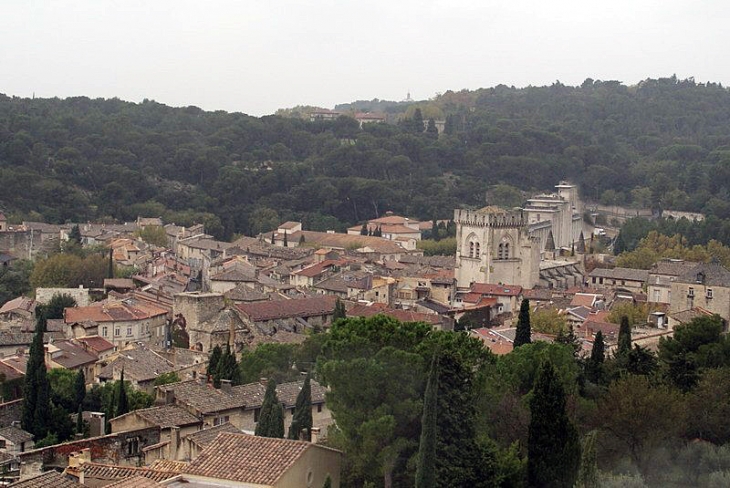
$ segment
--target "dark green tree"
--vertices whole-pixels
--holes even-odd
[[[78,407],[82,405],[86,395],[86,388],[85,377],[82,369],[79,369],[75,376],[74,385],[74,395],[75,405]]]
[[[311,441],[311,430],[313,426],[311,391],[311,386],[310,375],[308,374],[305,379],[302,387],[296,399],[292,422],[288,434],[288,439],[299,439]]]
[[[622,232],[619,232],[619,233],[616,238],[614,244],[614,255],[618,255],[628,250]]]
[[[586,376],[591,382],[599,384],[603,382],[603,364],[605,360],[605,343],[603,337],[602,331],[599,330],[595,336],[590,356],[586,362]]]
[[[269,437],[280,438],[285,438],[284,414],[284,410],[283,406],[281,402],[277,402],[274,406],[272,410],[271,418],[270,422],[271,428]]]
[[[83,410],[83,408],[81,404],[80,404],[77,410],[76,425],[76,434],[80,434],[84,432]]]
[[[599,486],[596,445],[596,440],[598,432],[594,430],[588,433],[585,437],[583,442],[581,460],[576,487],[579,488],[598,488]]]
[[[209,358],[209,362],[207,367],[206,373],[209,379],[214,376],[217,370],[219,361],[220,361],[222,354],[222,350],[220,346],[216,345],[212,350]]]
[[[572,324],[570,324],[567,331],[562,328],[559,330],[555,340],[555,342],[563,344],[570,346],[573,350],[574,356],[577,358],[581,348],[581,345],[577,337],[574,332]]]
[[[628,316],[622,316],[619,331],[618,339],[616,357],[626,357],[632,348],[631,328]]]
[[[259,419],[255,431],[255,435],[265,437],[283,437],[283,410],[280,420],[279,410],[281,403],[278,399],[276,392],[276,382],[269,379],[259,415]],[[279,422],[281,422],[281,430],[279,427]],[[278,435],[280,429],[282,435]]]
[[[346,318],[346,310],[343,302],[338,298],[337,299],[335,305],[335,307],[332,320],[334,321],[339,319],[343,319]]]
[[[422,112],[420,108],[416,108],[412,117],[410,127],[413,133],[419,133],[419,134],[424,132],[424,123]]]
[[[434,217],[432,221],[432,227],[431,236],[435,241],[439,241],[440,240],[440,236],[439,227],[437,221],[438,220]]]
[[[80,245],[82,240],[80,229],[78,225],[74,225],[71,229],[68,235],[69,241],[78,245]]]
[[[626,371],[631,374],[648,376],[654,373],[658,369],[657,357],[651,350],[637,344],[636,343],[626,356],[625,363]]]
[[[523,299],[521,303],[515,335],[514,344],[513,343],[514,348],[520,347],[522,345],[531,343],[530,309],[529,299]]]
[[[528,432],[528,485],[534,487],[572,488],[577,478],[580,465],[581,451],[578,435],[566,412],[566,394],[551,362],[544,361],[536,379],[530,404],[531,416]]]
[[[234,352],[232,352],[228,343],[225,350],[222,354],[217,364],[214,376],[214,385],[216,388],[220,388],[221,380],[230,380],[233,386],[240,384],[241,376],[238,363]]]
[[[322,488],[332,488],[332,483],[331,476],[328,474],[326,478]]]
[[[51,410],[50,397],[50,388],[46,374],[45,357],[43,342],[44,318],[37,318],[35,334],[29,350],[25,379],[21,422],[22,428],[31,433],[38,439],[44,438],[48,432],[50,414]]]
[[[428,121],[426,130],[426,134],[432,139],[438,139],[438,130],[436,126],[435,121],[432,117]]]
[[[41,313],[46,320],[51,319],[60,319],[64,317],[64,312],[65,308],[75,307],[77,304],[74,298],[67,294],[55,294],[49,302],[45,305],[38,305],[36,308],[36,313]]]
[[[283,247],[288,247],[288,235],[286,230],[284,231],[283,242]]]
[[[367,222],[363,222],[360,232],[360,235],[366,236],[369,235],[368,223]]]
[[[115,277],[114,268],[113,253],[113,249],[109,249],[108,262],[107,278],[113,279]]]
[[[129,412],[129,405],[125,383],[124,378],[124,369],[122,369],[120,379],[117,383],[117,390],[115,394],[116,401],[115,416],[119,416],[125,414]]]
[[[303,234],[301,234],[299,240],[299,246],[303,245],[305,242],[305,235]]]
[[[424,396],[423,413],[421,423],[421,431],[417,461],[415,487],[418,488],[434,488],[437,486],[436,481],[436,463],[437,423],[438,395],[438,365],[437,358],[435,355],[432,361],[428,379]]]

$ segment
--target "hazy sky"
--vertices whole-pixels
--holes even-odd
[[[680,78],[694,76],[697,81],[716,81],[730,86],[730,67],[727,50],[730,45],[730,3],[726,0],[616,0],[596,2],[583,0],[418,1],[406,0],[265,0],[208,1],[0,0],[0,92],[9,95],[116,97],[137,102],[147,98],[175,106],[195,105],[208,110],[220,109],[260,115],[296,105],[330,106],[359,99],[403,99],[409,91],[414,99],[426,99],[446,90],[473,89],[501,84],[520,86],[549,84],[557,80],[570,85],[580,84],[586,78],[619,80],[630,85],[644,78],[676,75]]]

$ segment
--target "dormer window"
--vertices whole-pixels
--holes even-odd
[[[712,299],[713,297],[713,290],[710,288],[709,287],[706,291],[706,298],[708,299]]]
[[[694,297],[694,289],[693,287],[689,287],[688,292],[688,296],[690,297]]]
[[[705,275],[703,272],[699,272],[698,274],[697,272],[696,281],[698,283],[704,283],[705,279]]]

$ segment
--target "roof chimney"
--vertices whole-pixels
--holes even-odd
[[[221,385],[220,390],[228,394],[232,394],[232,384],[231,380],[227,379],[221,379]]]

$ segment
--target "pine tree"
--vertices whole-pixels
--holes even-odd
[[[125,386],[124,375],[124,369],[122,369],[120,379],[117,383],[116,400],[116,407],[115,416],[123,415],[129,412],[129,406],[127,394]]]
[[[311,386],[310,375],[308,374],[305,379],[302,387],[296,399],[292,422],[289,431],[288,439],[300,439],[300,437],[307,441],[311,441],[311,432],[313,425],[311,394]]]
[[[335,306],[332,318],[333,322],[339,319],[343,319],[346,318],[346,310],[343,302],[338,298],[337,297],[335,304]]]
[[[259,418],[255,431],[255,435],[265,437],[283,437],[283,411],[282,409],[281,428],[281,436],[276,435],[279,431],[279,421],[277,405],[281,406],[276,393],[276,382],[273,380],[269,380],[260,411]]]
[[[595,383],[601,383],[603,376],[603,365],[605,358],[605,345],[602,332],[599,330],[596,334],[590,356],[586,364],[586,374],[589,380]]]
[[[580,464],[580,445],[577,433],[566,413],[566,399],[563,387],[551,362],[545,361],[542,365],[535,381],[532,398],[530,402],[531,418],[528,431],[528,485],[538,487],[551,487],[570,488],[574,486]]]
[[[360,231],[360,235],[367,236],[369,233],[368,224],[367,226],[367,221],[363,223]]]
[[[215,375],[220,360],[222,355],[222,350],[220,346],[216,345],[211,352],[207,368],[206,373],[209,378]]]
[[[85,378],[83,370],[79,369],[76,375],[75,380],[74,386],[75,398],[75,403],[77,407],[81,407],[85,398],[86,394],[86,389]]]
[[[438,397],[438,362],[435,354],[432,361],[427,384],[424,396],[424,402],[421,427],[421,431],[417,461],[415,487],[418,488],[436,488],[436,473],[435,469],[436,463],[437,421]]]
[[[434,118],[430,118],[427,124],[426,133],[429,137],[433,139],[437,139],[438,137],[438,130],[436,126]]]
[[[577,357],[581,349],[581,345],[577,337],[574,332],[572,324],[569,324],[567,332],[562,328],[559,330],[555,340],[555,342],[571,346],[573,350],[573,354]]]
[[[616,356],[625,357],[631,352],[632,344],[631,332],[631,328],[628,317],[624,315],[621,317],[621,321],[619,330]]]
[[[516,333],[513,345],[514,349],[522,345],[531,343],[530,311],[529,299],[522,299],[521,305],[516,328]]]

